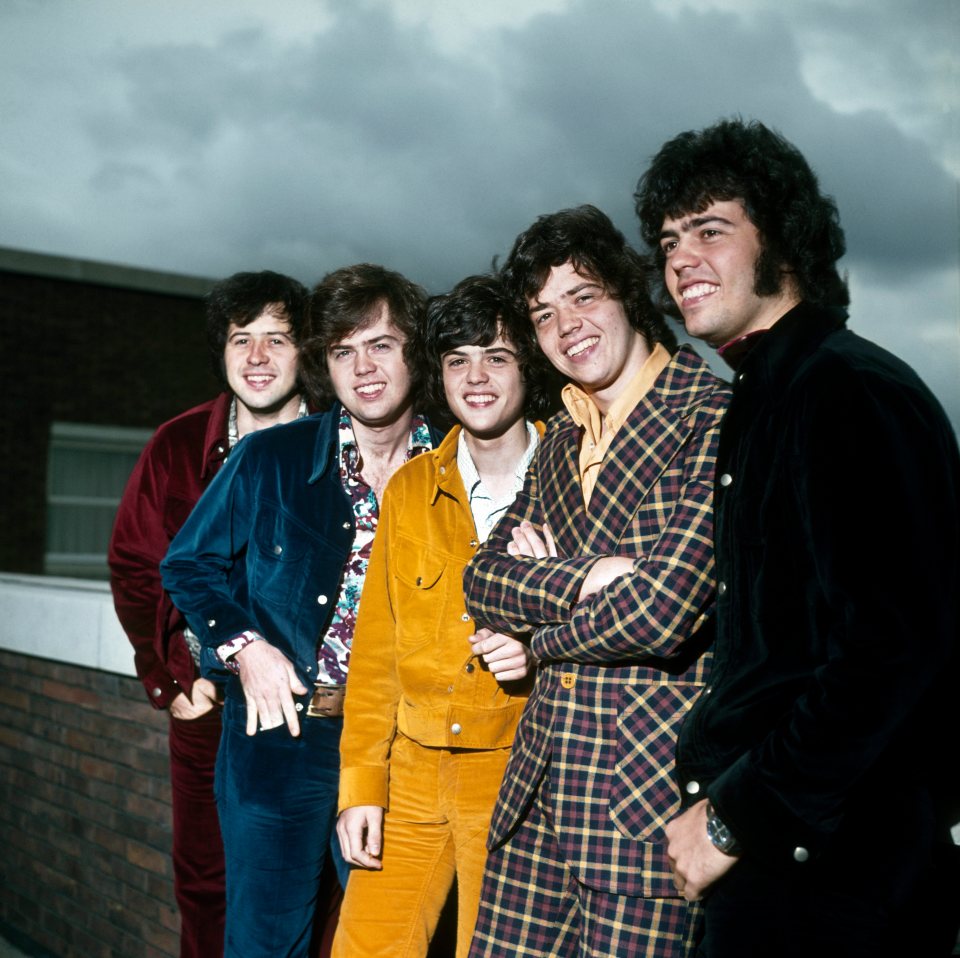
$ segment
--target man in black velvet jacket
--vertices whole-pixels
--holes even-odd
[[[676,770],[686,809],[666,827],[677,886],[689,900],[704,899],[704,956],[925,956],[950,954],[957,930],[960,893],[949,826],[958,820],[956,695],[960,590],[960,464],[955,436],[941,407],[909,366],[845,328],[848,291],[835,266],[845,247],[836,208],[797,149],[761,124],[731,120],[669,140],[640,181],[635,199],[644,239],[656,250],[665,288],[690,334],[715,346],[734,369],[734,398],[722,425],[715,492],[717,591],[715,662],[710,687],[693,708],[680,734]]]

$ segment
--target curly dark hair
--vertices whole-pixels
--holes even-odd
[[[610,296],[621,302],[631,326],[642,334],[649,348],[660,343],[672,353],[678,348],[675,334],[650,300],[648,289],[649,261],[626,243],[625,237],[605,214],[591,204],[541,216],[517,238],[503,268],[504,283],[517,308],[528,314],[528,301],[539,293],[545,284],[551,269],[569,261],[578,272],[599,282]]]
[[[525,391],[524,414],[530,420],[542,417],[552,408],[555,375],[552,367],[538,347],[532,326],[525,312],[521,314],[515,307],[499,277],[491,275],[473,275],[462,280],[448,293],[431,297],[427,303],[426,320],[420,342],[428,401],[439,410],[449,413],[444,391],[442,355],[464,345],[488,346],[501,334],[515,350]]]
[[[295,279],[269,270],[257,272],[239,272],[215,284],[206,297],[206,335],[211,368],[223,386],[228,386],[224,361],[224,355],[230,324],[244,328],[266,311],[287,320],[294,343],[300,347],[309,334],[309,293],[306,287]]]
[[[417,337],[423,321],[427,296],[421,287],[398,273],[379,265],[363,263],[338,269],[326,275],[314,288],[310,303],[312,326],[310,339],[304,344],[301,354],[301,373],[310,398],[321,408],[327,406],[336,398],[329,374],[327,352],[329,347],[356,331],[375,322],[382,304],[387,306],[390,320],[404,338],[403,355],[411,377],[413,403],[418,406],[422,392],[422,372],[417,361]]]
[[[821,193],[816,175],[796,147],[760,122],[732,118],[699,131],[688,131],[675,136],[660,149],[639,181],[634,196],[641,235],[651,249],[662,276],[665,256],[659,245],[664,219],[702,212],[714,202],[739,200],[759,233],[761,252],[756,265],[755,291],[758,296],[777,295],[783,283],[783,267],[790,269],[801,299],[817,305],[845,307],[849,302],[849,291],[835,264],[845,252],[845,240],[834,199]],[[671,299],[660,281],[657,295],[661,309]]]

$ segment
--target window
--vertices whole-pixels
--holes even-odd
[[[52,575],[105,579],[109,576],[106,557],[114,516],[128,478],[144,446],[152,434],[151,430],[54,422],[51,427],[47,476],[47,525],[45,572]]]

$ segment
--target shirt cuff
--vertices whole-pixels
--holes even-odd
[[[216,655],[226,668],[234,674],[239,674],[239,665],[233,660],[237,653],[255,641],[261,640],[265,638],[254,630],[247,630],[216,647]]]

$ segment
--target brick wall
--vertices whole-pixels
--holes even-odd
[[[5,385],[6,409],[0,420],[0,455],[5,466],[0,472],[0,570],[42,574],[45,543],[47,447],[52,421],[152,428],[176,414],[215,395],[220,388],[208,367],[202,294],[210,282],[29,254],[17,254],[0,249],[0,331],[7,348],[0,350],[0,379]],[[17,269],[22,258],[30,270],[46,270],[39,275]]]
[[[172,892],[169,778],[166,745],[166,714],[153,711],[137,679],[0,650],[0,929],[12,929],[58,958],[172,958],[178,954],[178,918]]]

